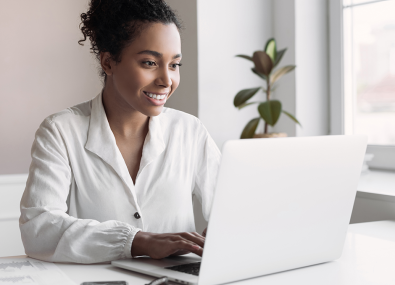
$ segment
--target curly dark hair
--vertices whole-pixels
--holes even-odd
[[[84,38],[78,41],[81,46],[88,37],[91,43],[91,51],[100,62],[100,52],[109,52],[113,60],[117,62],[121,61],[121,51],[134,40],[148,24],[152,23],[175,24],[179,31],[182,29],[181,22],[176,14],[164,0],[90,0],[89,9],[86,13],[81,13],[81,21],[80,28]],[[106,75],[100,67],[100,74],[105,80]]]

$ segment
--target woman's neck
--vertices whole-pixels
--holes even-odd
[[[102,98],[103,104],[110,127],[116,137],[121,136],[126,139],[136,139],[147,136],[148,129],[149,117],[141,113],[133,108],[118,95],[110,83],[105,85]]]

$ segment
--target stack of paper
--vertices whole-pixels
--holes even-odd
[[[55,264],[36,260],[29,258],[0,258],[0,285],[16,285],[20,284],[29,285],[75,285]]]

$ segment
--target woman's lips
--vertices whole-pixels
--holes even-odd
[[[168,93],[155,93],[143,91],[143,92],[148,100],[150,102],[156,106],[159,106],[164,105],[167,99]]]

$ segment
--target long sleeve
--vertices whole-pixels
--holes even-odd
[[[73,178],[73,174],[69,162],[67,150],[63,139],[55,123],[47,118],[41,125],[37,132],[32,148],[32,161],[26,186],[20,205],[21,212],[20,223],[20,230],[26,254],[34,258],[54,262],[96,263],[131,257],[131,247],[135,234],[140,230],[124,222],[112,220],[101,223],[92,219],[80,219],[68,215],[68,209],[67,202]]]
[[[197,160],[195,175],[196,185],[195,183],[194,193],[202,205],[202,210],[204,218],[208,221],[210,215],[216,183],[221,157],[220,151],[204,126],[200,123],[201,132],[200,133],[197,142],[197,149],[196,153],[197,157],[196,162]]]

